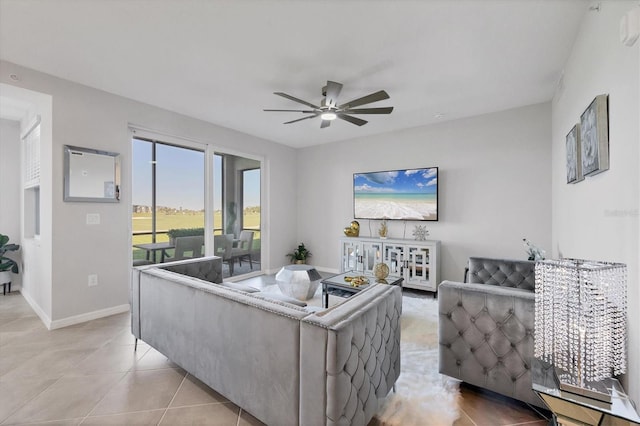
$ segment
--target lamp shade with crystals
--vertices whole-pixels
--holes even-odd
[[[626,284],[627,270],[625,264],[572,259],[538,261],[535,268],[535,339],[534,356],[555,366],[561,388],[595,398],[607,401],[606,395],[597,387],[597,382],[626,372],[627,318]]]

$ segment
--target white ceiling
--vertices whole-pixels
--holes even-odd
[[[5,60],[103,90],[298,148],[370,135],[547,101],[551,99],[588,4],[585,0],[365,0],[55,0],[0,0],[0,58]],[[393,114],[360,116],[370,122],[360,127],[338,120],[327,129],[319,129],[319,118],[286,125],[281,123],[303,116],[296,113],[262,112],[263,108],[298,109],[302,106],[272,94],[278,90],[317,104],[327,79],[345,84],[339,100],[345,102],[384,88],[392,98],[366,107],[395,106]]]

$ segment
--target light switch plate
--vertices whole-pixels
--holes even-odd
[[[100,224],[100,214],[96,213],[88,213],[86,216],[86,224],[89,225],[96,225]]]

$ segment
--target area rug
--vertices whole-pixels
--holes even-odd
[[[396,393],[390,392],[382,405],[368,426],[450,426],[459,417],[458,402],[460,381],[438,374],[438,307],[437,300],[430,297],[415,297],[405,294],[403,298],[403,310],[401,320],[401,373],[396,383]],[[321,286],[314,297],[306,302],[310,305],[322,306]],[[280,292],[276,284],[263,287],[263,292]],[[345,301],[341,298],[330,296],[329,306]]]
[[[370,425],[401,426],[440,426],[451,425],[459,417],[458,402],[459,393],[458,386],[459,382],[438,373],[438,308],[436,299],[412,297],[405,295],[403,299],[403,311],[401,321],[401,373],[396,384],[396,393],[391,392]]]

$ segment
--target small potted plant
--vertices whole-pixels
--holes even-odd
[[[306,260],[312,256],[311,252],[305,247],[304,243],[300,243],[297,249],[290,253],[286,255],[290,258],[292,263],[302,264],[306,263]]]
[[[12,259],[5,256],[6,252],[19,250],[20,246],[15,244],[9,244],[9,237],[3,234],[0,234],[0,284],[6,284],[11,282],[11,273],[16,273],[16,275],[19,271],[17,262]]]

